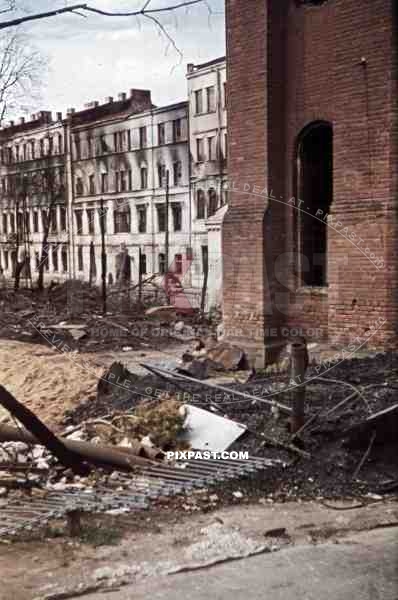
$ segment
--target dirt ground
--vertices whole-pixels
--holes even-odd
[[[88,543],[80,539],[56,538],[54,530],[51,536],[29,541],[10,544],[0,544],[1,600],[29,600],[55,597],[62,589],[77,591],[94,586],[107,586],[110,580],[98,581],[97,573],[104,568],[115,573],[113,584],[117,587],[123,579],[118,583],[118,573],[123,573],[123,568],[137,566],[137,580],[150,576],[156,576],[158,566],[175,561],[184,563],[185,551],[205,538],[205,528],[219,523],[221,530],[238,532],[245,539],[253,540],[261,544],[269,540],[275,551],[290,545],[305,543],[316,544],[328,539],[337,541],[350,532],[390,526],[398,523],[398,502],[389,501],[376,503],[363,509],[349,510],[349,505],[342,503],[335,504],[341,510],[333,510],[315,502],[275,504],[259,503],[228,507],[206,514],[200,513],[185,515],[168,508],[120,517],[102,516],[99,520],[91,519],[91,524],[102,531],[102,539],[93,539]]]

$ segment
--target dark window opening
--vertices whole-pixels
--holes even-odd
[[[137,207],[138,219],[138,232],[141,233],[145,233],[147,229],[147,210],[145,206],[139,206]]]
[[[175,273],[178,274],[182,274],[182,270],[183,262],[182,254],[176,254],[174,260],[174,265]]]
[[[140,177],[141,181],[140,180],[141,185],[141,189],[146,189],[148,185],[148,172],[146,167],[141,167],[140,173]]]
[[[143,275],[147,274],[147,264],[146,255],[142,253],[140,253],[139,262],[139,267],[141,275]]]
[[[83,233],[83,227],[82,210],[78,209],[80,210],[75,210],[76,231],[77,236],[78,235],[82,235]]]
[[[165,205],[160,205],[158,204],[156,208],[157,208],[158,225],[158,231],[161,232],[165,232],[166,230],[166,209]]]
[[[66,273],[68,270],[68,254],[67,247],[63,246],[62,246],[61,252],[62,272]]]
[[[94,213],[94,209],[87,209],[87,213],[88,229],[89,234],[94,234],[95,232]]]
[[[299,198],[304,201],[305,211],[298,212],[298,231],[299,269],[301,273],[301,279],[304,285],[318,287],[327,286],[327,222],[321,217],[328,214],[333,198],[333,134],[332,127],[327,123],[320,122],[309,126],[302,134],[298,148],[298,174],[297,187]],[[314,218],[318,211],[319,218]]]
[[[180,203],[173,203],[171,209],[172,207],[173,228],[174,231],[181,231],[182,227],[182,208]]]
[[[128,205],[124,205],[114,210],[114,233],[130,233],[130,209]]]
[[[210,188],[208,192],[208,198],[209,202],[208,203],[208,216],[212,216],[217,210],[217,208],[218,200],[216,191],[214,188]]]
[[[197,192],[197,219],[204,219],[206,216],[206,200],[204,191],[200,188]]]
[[[166,272],[166,256],[164,253],[160,253],[159,256],[158,261],[159,259],[159,273],[161,274],[165,274]]]
[[[78,246],[77,250],[78,264],[78,271],[81,272],[84,270],[83,267],[83,248],[82,246]]]

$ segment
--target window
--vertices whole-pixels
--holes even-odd
[[[126,175],[126,171],[122,170],[121,169],[119,177],[120,185],[120,190],[121,192],[125,192],[126,190],[126,180],[127,182]]]
[[[227,133],[225,133],[224,136],[224,159],[227,160],[228,154],[228,140]]]
[[[146,189],[148,186],[148,172],[146,167],[141,167],[140,174],[140,179],[141,189]]]
[[[2,177],[1,180],[1,187],[2,193],[6,193],[6,181],[7,183],[6,177]]]
[[[178,186],[181,184],[182,174],[182,165],[181,161],[177,161],[173,163],[173,182],[174,186]]]
[[[87,154],[88,158],[92,157],[93,155],[93,139],[90,137],[88,137],[87,140]]]
[[[4,253],[4,269],[7,270],[9,269],[9,254],[7,250],[5,250]]]
[[[130,190],[131,191],[133,186],[132,175],[132,170],[130,169],[129,168],[127,172],[128,178],[128,190]]]
[[[115,173],[115,191],[118,192],[119,192],[120,186],[120,174],[117,170]]]
[[[179,203],[172,203],[172,207],[173,229],[175,231],[181,231],[182,227],[182,211],[181,204]]]
[[[204,219],[206,216],[206,202],[205,193],[202,189],[198,189],[197,192],[197,219]]]
[[[215,88],[214,86],[206,87],[207,112],[214,112],[215,110]]]
[[[163,123],[159,123],[158,126],[158,145],[166,144],[165,143],[165,124]]]
[[[106,137],[103,133],[99,136],[99,140],[100,154],[106,153],[109,151],[108,146],[106,142]]]
[[[176,119],[175,121],[174,119],[172,123],[173,127],[173,142],[176,142],[180,140],[181,138],[181,119]]]
[[[44,139],[40,139],[39,143],[39,147],[40,157],[43,157],[44,155]]]
[[[108,191],[108,173],[101,173],[101,192],[103,193],[107,193]]]
[[[51,208],[49,213],[50,227],[50,232],[55,233],[57,230],[57,217],[56,208]]]
[[[79,272],[83,272],[84,268],[83,267],[83,248],[82,246],[78,246],[77,249],[78,266],[78,270]]]
[[[127,150],[130,151],[131,149],[131,131],[129,130],[126,131],[127,139]]]
[[[202,272],[205,273],[203,274],[208,273],[208,247],[206,244],[205,246],[201,246],[202,260]]]
[[[124,149],[124,136],[125,131],[120,131],[122,132],[118,132],[114,133],[114,151],[117,152],[122,152]]]
[[[94,234],[95,232],[94,212],[94,209],[87,209],[86,214],[87,215],[88,229],[89,234]]]
[[[202,140],[201,138],[196,140],[197,160],[197,162],[203,162],[204,160],[204,147],[203,138]]]
[[[49,137],[48,140],[48,151],[49,155],[52,155],[54,152],[54,142],[53,137]]]
[[[124,204],[114,209],[114,233],[129,233],[130,229],[130,207],[126,204]]]
[[[26,161],[27,159],[27,144],[25,144],[27,143],[23,144],[23,160]]]
[[[78,209],[74,211],[75,216],[76,228],[76,234],[81,235],[83,234],[83,227],[82,210],[80,209]]]
[[[89,193],[92,195],[96,194],[95,193],[95,176],[94,174],[90,174],[89,177]]]
[[[3,213],[2,218],[2,229],[3,233],[7,233],[8,231],[8,224],[7,213]]]
[[[165,274],[166,272],[166,256],[164,253],[160,253],[158,258],[159,266],[159,273],[161,274]]]
[[[307,211],[299,211],[297,215],[296,238],[298,249],[298,262],[297,267],[304,285],[313,287],[327,287],[327,236],[328,232],[327,221],[320,219],[315,219],[310,216],[318,210],[318,214],[328,214],[333,200],[333,128],[328,122],[318,121],[306,127],[299,137],[298,152],[297,160],[300,164],[296,186],[296,197],[302,198]]]
[[[62,245],[61,252],[62,272],[66,273],[68,270],[68,254],[67,247]]]
[[[164,204],[158,204],[156,207],[157,211],[158,225],[158,231],[161,232],[165,232],[166,230],[166,208]]]
[[[34,233],[38,233],[39,229],[39,216],[38,211],[34,211],[33,214],[33,231]]]
[[[165,187],[167,184],[167,177],[166,166],[162,164],[158,164],[158,181],[159,187]]]
[[[224,82],[223,85],[223,93],[224,99],[223,104],[225,109],[227,106],[227,82]]]
[[[175,273],[180,274],[182,274],[182,268],[183,264],[182,255],[180,254],[176,254],[174,259],[174,263]]]
[[[194,95],[195,99],[195,114],[199,114],[203,113],[203,91],[201,90],[196,90]]]
[[[103,210],[99,209],[98,212],[100,227],[100,231],[104,230],[104,233],[107,233],[107,222],[108,208],[104,206]]]
[[[213,150],[214,148],[214,137],[209,137],[207,138],[208,154],[208,161],[210,161],[214,160]]]
[[[24,224],[25,232],[30,233],[30,216],[29,211],[25,211],[24,214]]]
[[[208,192],[208,216],[212,216],[217,210],[217,208],[218,200],[216,191],[214,188],[210,188]]]
[[[139,266],[140,272],[143,276],[144,275],[147,273],[147,266],[146,255],[142,253],[140,253],[139,262]]]
[[[145,205],[139,205],[141,206],[137,206],[138,228],[138,232],[141,233],[145,233],[147,229],[147,210]]]
[[[61,134],[58,134],[57,138],[58,140],[58,153],[61,154],[63,153],[63,138]]]
[[[145,126],[139,128],[139,147],[142,148],[146,147],[147,145],[147,130]]]
[[[78,135],[76,135],[74,139],[75,145],[75,155],[77,160],[80,160],[81,158],[81,146],[80,139]]]
[[[60,207],[60,227],[61,231],[66,231],[67,227],[66,226],[66,208],[64,207]]]
[[[76,177],[76,195],[79,196],[83,195],[84,190],[83,186],[83,182],[82,177]]]
[[[58,246],[56,245],[52,245],[51,248],[51,255],[52,259],[53,271],[58,272],[59,268],[58,261]]]
[[[31,159],[35,159],[35,142],[33,139],[30,143],[30,157]]]

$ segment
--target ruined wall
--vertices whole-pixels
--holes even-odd
[[[386,343],[394,333],[396,318],[396,260],[394,256],[396,240],[397,156],[397,70],[396,56],[397,32],[395,3],[391,0],[330,0],[318,6],[305,6],[293,0],[260,2],[249,15],[244,1],[232,0],[227,4],[228,75],[230,94],[229,102],[230,170],[232,181],[255,183],[271,189],[276,200],[271,200],[262,228],[263,204],[249,194],[233,193],[231,207],[226,219],[224,250],[226,254],[245,253],[247,274],[255,268],[256,277],[244,275],[235,284],[231,269],[226,269],[224,286],[227,327],[237,307],[261,315],[267,305],[266,299],[271,292],[272,305],[267,318],[258,318],[259,327],[263,326],[267,337],[267,326],[319,329],[332,341],[342,341],[370,333],[378,318],[388,321],[372,339],[372,344]],[[328,287],[317,289],[306,288],[297,281],[295,252],[299,249],[296,239],[297,211],[290,200],[295,194],[297,138],[304,127],[316,120],[329,121],[333,127],[333,201],[330,212],[328,232]],[[269,269],[265,278],[262,248],[266,252]]]

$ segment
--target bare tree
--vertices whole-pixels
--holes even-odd
[[[25,113],[36,104],[44,71],[46,67],[46,62],[37,50],[31,46],[26,36],[16,30],[11,30],[3,33],[0,37],[0,127],[8,114],[21,110]]]

